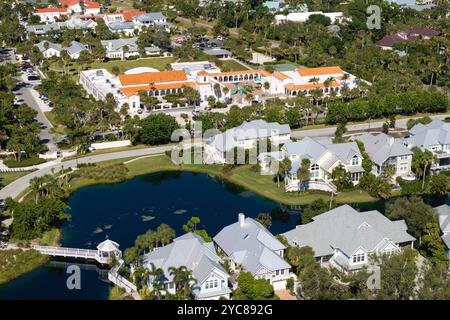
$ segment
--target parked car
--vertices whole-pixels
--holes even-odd
[[[28,81],[36,81],[40,80],[40,79],[39,75],[35,74],[31,74],[27,76]]]

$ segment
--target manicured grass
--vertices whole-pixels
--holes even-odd
[[[165,69],[167,65],[174,62],[174,57],[165,57],[157,58],[150,58],[135,60],[126,60],[122,61],[118,60],[110,61],[106,62],[96,61],[92,64],[92,69],[97,69],[102,68],[106,69],[111,73],[113,66],[118,66],[122,73],[130,69],[140,67],[148,67],[157,69],[161,71]]]
[[[5,186],[20,178],[21,177],[26,175],[30,173],[32,171],[19,171],[21,172],[16,172],[0,173],[0,189]]]
[[[224,67],[228,70],[233,71],[248,70],[249,68],[245,66],[234,60],[223,60],[222,63]]]
[[[7,282],[16,278],[25,273],[29,272],[38,267],[44,264],[49,260],[48,256],[42,255],[38,251],[34,250],[28,250],[14,249],[10,250],[0,251],[0,284]]]
[[[31,166],[40,164],[45,162],[47,161],[38,157],[33,157],[31,158],[26,158],[21,160],[20,162],[15,160],[16,159],[8,159],[3,161],[3,162],[7,167],[12,168],[18,168]]]
[[[111,153],[116,152],[127,151],[148,148],[148,146],[144,145],[135,145],[133,146],[128,146],[115,148],[111,148],[99,150],[96,150],[92,152],[76,157],[67,157],[62,160],[63,162],[76,159],[76,158],[80,159],[81,158],[88,157],[96,155]]]

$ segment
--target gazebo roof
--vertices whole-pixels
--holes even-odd
[[[99,244],[96,248],[100,251],[107,252],[113,252],[119,249],[119,244],[115,242],[108,239]]]

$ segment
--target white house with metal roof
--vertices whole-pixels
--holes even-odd
[[[267,229],[254,219],[246,217],[240,212],[237,222],[222,229],[213,239],[218,251],[226,255],[228,261],[231,269],[235,272],[243,271],[247,272],[251,272],[256,279],[265,279],[273,286],[275,290],[284,289],[288,278],[295,277],[290,271],[290,266],[283,258],[286,247],[271,234]]]
[[[125,38],[106,40],[101,40],[101,44],[105,49],[106,57],[110,59],[120,59],[122,60],[133,56],[137,56],[141,54],[141,53],[137,44],[137,37],[131,38]],[[161,49],[157,47],[146,47],[142,53],[151,55],[160,54]]]
[[[395,139],[395,138],[382,133],[375,135],[368,133],[363,133],[365,134],[356,137],[355,139],[361,141],[364,145],[365,149],[373,163],[372,173],[378,177],[388,165],[394,167],[394,174],[393,179],[394,181],[399,176],[407,180],[412,180],[415,178],[413,173],[411,171],[411,165],[413,152],[403,145],[400,141]]]
[[[447,249],[447,255],[450,260],[450,206],[446,204],[434,208],[437,212],[440,227],[442,234],[441,238],[445,245]],[[449,267],[450,269],[450,265],[449,263]]]
[[[222,260],[217,254],[214,246],[212,242],[206,242],[198,235],[191,233],[185,235],[175,238],[172,243],[162,247],[157,248],[144,256],[144,267],[152,269],[152,263],[155,268],[160,268],[165,274],[158,280],[164,283],[166,291],[171,294],[176,294],[176,289],[173,281],[174,275],[168,270],[172,267],[177,268],[184,266],[193,273],[193,276],[197,282],[192,284],[192,292],[198,300],[216,300],[222,297],[229,299],[231,291],[228,286],[229,275],[221,265]],[[152,291],[152,282],[155,280],[150,276],[149,283],[149,287]]]
[[[282,158],[288,157],[291,162],[291,167],[285,178],[285,187],[287,192],[294,191],[301,189],[312,189],[333,192],[337,191],[336,187],[332,182],[332,172],[336,167],[341,166],[348,172],[350,172],[352,181],[356,185],[359,181],[359,179],[363,172],[362,163],[362,156],[356,143],[352,142],[334,144],[330,138],[314,138],[306,137],[299,141],[286,143],[281,149],[283,153]],[[310,179],[301,183],[296,175],[303,159],[308,159],[310,162]]]
[[[283,234],[291,245],[300,247],[307,246],[311,247],[317,260],[321,263],[328,263],[341,270],[350,271],[359,269],[369,264],[369,254],[392,254],[400,251],[402,247],[412,247],[416,239],[407,233],[407,227],[404,220],[392,221],[376,210],[360,212],[348,205],[343,205],[315,217],[312,222],[304,225],[297,225],[296,228]]]
[[[140,15],[138,15],[134,16],[132,20],[133,22],[137,28],[142,29],[142,27],[161,27],[165,29],[166,31],[170,31],[169,25],[167,22],[167,18],[160,12],[151,12]]]
[[[62,52],[65,51],[67,52],[71,59],[79,59],[80,53],[84,51],[88,51],[86,46],[76,41],[72,41],[68,47],[65,47],[59,44],[54,43],[47,41],[42,41],[34,45],[38,48],[45,58],[50,58],[54,56],[60,57]],[[48,45],[47,47],[46,42]]]
[[[261,120],[246,121],[237,127],[229,129],[222,133],[217,134],[207,139],[204,145],[205,149],[206,162],[222,164],[234,162],[234,156],[232,151],[236,148],[246,150],[256,148],[258,140],[263,139],[271,140],[266,143],[281,144],[290,141],[291,128],[286,124],[280,124],[276,122],[269,123],[260,119]]]
[[[432,164],[430,170],[435,171],[446,170],[450,168],[450,123],[439,120],[434,120],[430,123],[425,125],[420,123],[415,125],[409,131],[409,136],[404,141],[404,145],[410,148],[417,147],[423,150],[430,150],[438,160],[438,162]]]

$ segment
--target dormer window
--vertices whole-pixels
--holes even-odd
[[[355,155],[352,159],[351,162],[352,165],[357,165],[359,164],[359,160],[358,156]]]

